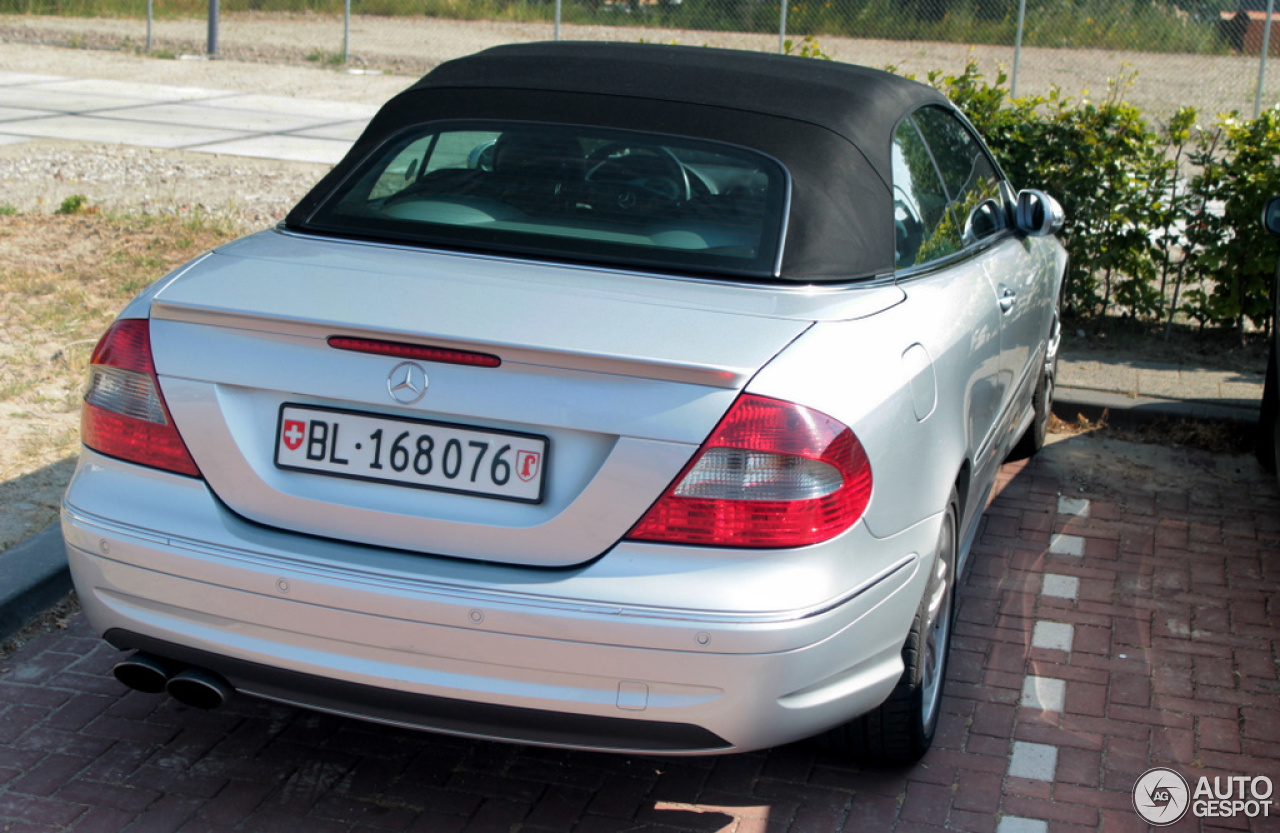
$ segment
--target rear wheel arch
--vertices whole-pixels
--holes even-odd
[[[971,476],[971,462],[967,458],[963,460],[954,482],[954,491],[958,506],[959,518],[963,519],[967,510]]]
[[[954,621],[962,510],[957,492],[953,489],[948,499],[939,528],[938,550],[928,562],[925,588],[902,649],[904,672],[887,699],[876,708],[828,731],[819,740],[825,748],[838,754],[879,764],[901,765],[913,763],[924,755],[931,746],[938,728],[949,645]]]

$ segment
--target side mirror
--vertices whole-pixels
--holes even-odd
[[[1061,230],[1065,221],[1065,214],[1060,204],[1053,198],[1040,190],[1027,189],[1018,192],[1015,210],[1015,224],[1018,231],[1029,236],[1048,236]]]
[[[1269,199],[1264,209],[1263,216],[1263,224],[1265,229],[1270,233],[1274,235],[1280,235],[1280,195]]]

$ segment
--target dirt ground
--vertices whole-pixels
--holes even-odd
[[[18,218],[0,216],[0,275],[44,273],[56,277],[84,259],[121,256],[125,241],[78,233],[66,223],[24,223],[22,214],[52,215],[67,197],[83,195],[93,211],[213,218],[243,232],[274,225],[329,166],[54,140],[35,140],[0,146],[0,205],[18,210]],[[99,328],[104,311],[86,307],[77,315],[56,311],[70,322],[61,328],[44,327],[41,303],[68,303],[52,295],[47,302],[15,304],[12,298],[0,298],[0,508],[0,549],[6,548],[53,522],[78,449],[79,373],[95,339],[83,331]],[[348,74],[310,67],[279,67],[262,63],[161,61],[124,53],[0,43],[0,70],[88,78],[108,78],[354,101],[381,101],[406,86],[405,77]],[[164,268],[140,266],[138,287],[162,276]]]

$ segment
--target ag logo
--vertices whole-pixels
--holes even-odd
[[[1178,821],[1188,812],[1190,793],[1186,780],[1176,771],[1166,768],[1154,768],[1141,775],[1133,787],[1133,802],[1135,809],[1143,819],[1154,826],[1168,826]]]

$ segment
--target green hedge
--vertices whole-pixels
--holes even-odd
[[[986,139],[1015,186],[1041,188],[1061,200],[1068,217],[1061,238],[1072,256],[1066,285],[1068,310],[1083,317],[1119,312],[1140,319],[1170,321],[1179,314],[1201,325],[1245,330],[1247,323],[1262,329],[1271,327],[1269,295],[1280,245],[1261,228],[1261,212],[1268,197],[1280,194],[1280,107],[1247,121],[1232,113],[1201,126],[1193,109],[1181,109],[1166,123],[1154,127],[1122,96],[1134,77],[1117,79],[1102,100],[1071,100],[1056,89],[1046,96],[1010,98],[1003,72],[989,84],[973,62],[959,75],[930,74],[929,81],[962,108]]]

